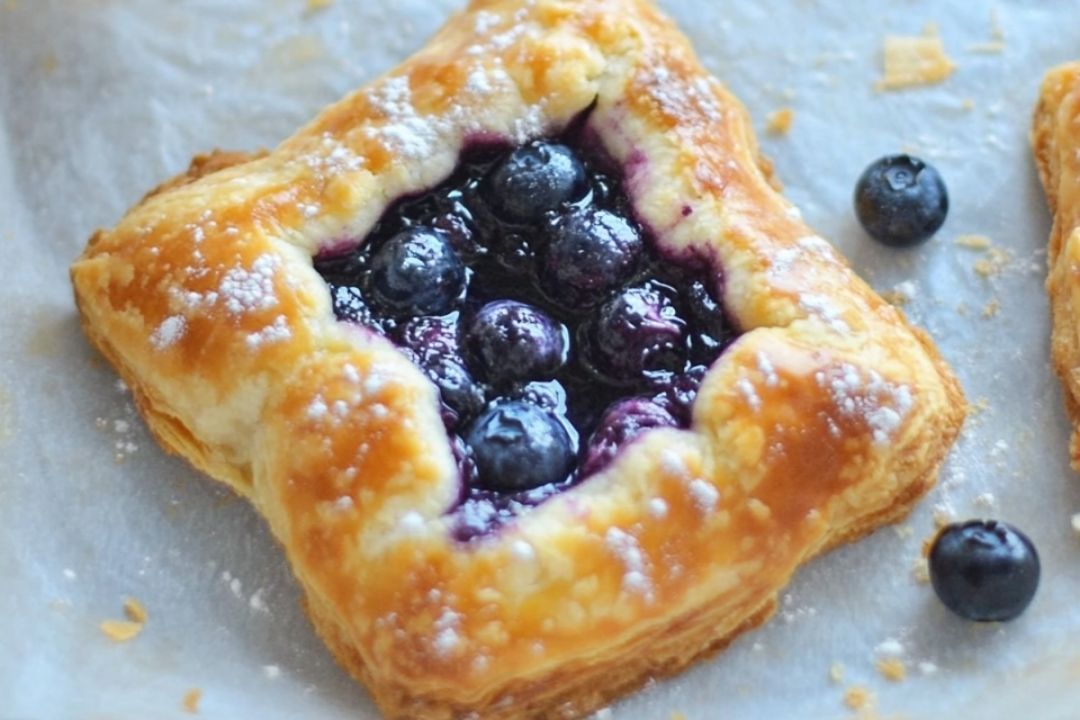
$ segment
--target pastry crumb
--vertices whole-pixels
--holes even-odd
[[[987,252],[987,256],[975,262],[973,266],[974,271],[986,280],[1001,275],[1012,258],[1007,251],[997,248],[992,247]]]
[[[140,634],[148,618],[148,614],[142,604],[134,598],[129,597],[124,600],[123,610],[127,620],[119,620],[109,619],[101,622],[99,626],[102,633],[111,640],[118,643],[127,642],[133,639]]]
[[[144,607],[139,601],[131,597],[125,599],[123,607],[126,617],[131,621],[136,623],[143,624],[147,621],[148,615]]]
[[[795,112],[793,108],[785,107],[769,114],[767,118],[766,131],[771,134],[780,135],[784,135],[789,132],[793,124]]]
[[[953,522],[956,516],[954,509],[946,503],[939,503],[933,507],[932,514],[935,526],[940,529]]]
[[[929,25],[922,36],[885,36],[883,44],[883,75],[876,85],[876,90],[895,90],[940,83],[949,77],[954,71],[956,66],[946,53],[943,43],[935,28]]]
[[[111,640],[118,643],[127,642],[133,639],[144,629],[142,624],[130,621],[114,620],[105,620],[100,623],[99,627],[102,633]]]
[[[923,557],[919,557],[914,560],[912,564],[912,574],[916,582],[920,584],[926,584],[930,582],[929,562],[927,558]]]
[[[846,691],[844,695],[843,702],[849,709],[857,711],[872,706],[874,699],[874,694],[868,689],[861,686],[853,686]]]
[[[1077,513],[1071,516],[1071,526],[1074,533],[1080,539],[1080,513]]]
[[[955,244],[970,249],[981,251],[989,250],[993,245],[989,237],[979,234],[965,234],[958,236],[955,240]]]
[[[317,12],[328,8],[333,4],[334,0],[307,0],[306,5],[306,11],[309,13]]]
[[[830,666],[828,674],[830,681],[836,684],[842,683],[844,678],[844,666],[839,662],[835,662]]]
[[[686,716],[681,712],[673,712],[671,715],[670,720],[686,720]]]
[[[975,103],[973,99],[969,98],[964,98],[961,102],[960,109],[966,111],[972,111],[975,107]]]
[[[982,317],[986,319],[991,319],[997,316],[1001,308],[1000,301],[996,298],[992,298],[982,310]]]
[[[198,714],[199,710],[199,705],[202,698],[202,690],[198,688],[192,688],[186,692],[182,699],[181,708],[186,712],[192,714]]]
[[[916,297],[918,293],[918,288],[915,282],[908,280],[897,284],[892,290],[882,293],[881,297],[895,307],[904,307]]]
[[[900,682],[906,679],[907,673],[906,667],[903,661],[898,658],[885,658],[877,661],[875,666],[879,674],[887,680],[891,682]]]

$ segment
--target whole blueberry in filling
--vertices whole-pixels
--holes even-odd
[[[586,187],[585,169],[571,149],[563,145],[540,141],[536,141],[514,150],[493,168],[486,184],[488,202],[497,215],[509,222],[524,224],[537,223],[548,213],[558,210],[560,206],[579,197]]]
[[[579,332],[579,341],[590,365],[603,379],[620,384],[664,380],[685,369],[688,353],[686,323],[680,316],[669,291],[659,284],[651,283],[646,285],[624,289],[600,307],[592,322],[583,326]]]
[[[616,455],[621,447],[648,429],[663,427],[677,427],[679,423],[671,413],[659,404],[646,398],[630,398],[617,402],[604,413],[597,429],[589,440],[584,456],[582,468],[584,474],[589,475],[606,467]]]
[[[477,372],[490,383],[503,384],[526,380],[551,378],[566,360],[568,339],[565,327],[538,308],[514,300],[498,300],[482,306],[471,322],[465,339],[470,361]]]
[[[340,321],[364,327],[398,345],[437,387],[445,427],[461,472],[462,489],[457,504],[450,509],[457,539],[465,541],[491,533],[529,508],[604,469],[628,444],[653,429],[689,427],[694,400],[710,365],[736,336],[720,301],[722,280],[716,266],[697,256],[664,256],[652,235],[637,222],[614,165],[575,129],[554,140],[538,140],[517,148],[478,143],[465,151],[455,172],[437,187],[394,203],[365,238],[337,240],[334,251],[315,257],[315,266],[328,283],[333,310]]]
[[[466,432],[465,439],[473,454],[477,469],[479,486],[487,489],[509,491],[527,490],[558,482],[564,479],[574,458],[570,436],[561,424],[548,412],[521,400],[497,404],[478,417]]]
[[[438,315],[450,311],[464,290],[466,278],[465,267],[451,246],[445,231],[416,226],[403,231],[386,242],[372,257],[370,275],[372,297],[381,308],[390,314],[399,316],[418,315]]]
[[[642,238],[629,220],[606,210],[586,210],[568,214],[554,226],[549,243],[543,253],[542,283],[549,296],[562,305],[582,307],[595,304],[603,299],[607,293],[633,274],[643,248]]]
[[[442,401],[451,414],[451,424],[459,418],[472,416],[484,407],[485,401],[484,391],[472,376],[459,352],[458,325],[456,314],[449,317],[418,317],[408,321],[401,329],[399,341],[414,362],[421,367],[439,389]]]

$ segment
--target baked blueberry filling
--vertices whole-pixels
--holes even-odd
[[[461,469],[464,490],[453,512],[457,537],[465,541],[497,529],[529,507],[605,468],[625,445],[651,428],[689,426],[693,400],[709,365],[736,336],[720,304],[720,277],[701,258],[663,258],[654,237],[635,218],[617,170],[574,130],[559,138],[535,141],[516,148],[482,143],[465,150],[455,173],[436,188],[395,202],[363,241],[337,244],[348,249],[318,256],[314,265],[327,282],[338,320],[363,325],[394,341],[439,389],[444,422]]]

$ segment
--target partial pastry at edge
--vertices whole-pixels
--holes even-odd
[[[700,64],[672,23],[644,0],[491,0],[470,4],[411,60],[333,106],[265,157],[213,156],[142,201],[114,229],[98,232],[71,271],[85,332],[131,386],[141,411],[162,445],[247,497],[268,520],[305,592],[312,621],[341,663],[367,686],[388,718],[578,718],[654,677],[667,676],[769,617],[778,591],[806,559],[905,515],[931,485],[964,417],[964,402],[957,382],[926,335],[871,291],[768,183],[744,109]],[[710,364],[685,421],[651,429],[627,443],[598,471],[525,508],[497,528],[461,539],[459,507],[470,490],[447,432],[445,397],[387,336],[344,314],[315,266],[361,245],[395,200],[440,185],[477,143],[517,147],[539,137],[602,148],[596,174],[607,164],[630,203],[628,219],[649,236],[657,272],[705,272],[735,337]]]
[[[1050,300],[1052,318],[1051,361],[1064,389],[1065,405],[1073,427],[1070,443],[1070,456],[1072,467],[1080,472],[1080,376],[1077,371],[1080,366],[1080,282],[1075,275],[1080,263],[1080,126],[1077,121],[1080,116],[1080,63],[1069,63],[1051,69],[1044,78],[1034,116],[1031,140],[1039,174],[1053,218],[1048,253],[1049,272],[1046,285]]]

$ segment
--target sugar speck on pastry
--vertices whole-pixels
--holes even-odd
[[[162,350],[174,344],[182,338],[186,330],[187,321],[182,315],[173,315],[168,317],[155,329],[150,338],[151,343],[155,349]]]

